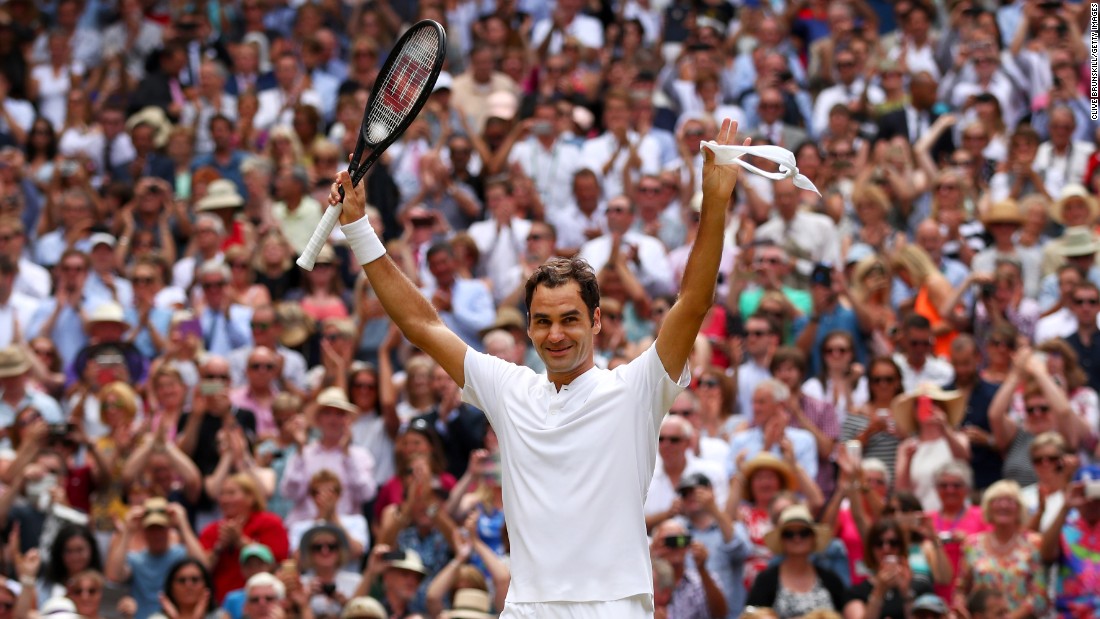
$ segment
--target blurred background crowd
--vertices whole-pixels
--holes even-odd
[[[744,172],[731,203],[718,293],[690,362],[692,381],[661,426],[658,461],[644,509],[651,536],[657,618],[1092,618],[1100,611],[1100,239],[1100,154],[1089,18],[1097,3],[1051,0],[5,0],[0,3],[0,528],[3,538],[0,618],[491,618],[502,609],[510,578],[497,439],[482,412],[464,403],[454,381],[395,331],[337,230],[310,273],[293,264],[320,219],[334,173],[346,165],[373,82],[395,39],[418,19],[436,19],[448,29],[447,63],[422,114],[365,178],[372,222],[397,264],[419,285],[449,326],[475,349],[542,370],[527,338],[523,281],[547,257],[580,254],[599,274],[603,328],[596,338],[597,365],[615,368],[649,346],[676,294],[699,222],[701,146],[729,116],[754,143],[787,147],[821,196]]]

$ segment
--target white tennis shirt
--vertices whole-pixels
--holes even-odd
[[[653,345],[638,358],[613,370],[591,369],[558,391],[545,375],[469,349],[464,359],[465,383],[462,399],[484,411],[497,433],[501,450],[503,500],[510,543],[512,579],[506,600],[513,603],[610,601],[652,592],[652,575],[643,507],[654,472],[660,423],[674,399],[690,381],[686,367],[678,382],[671,381]]]

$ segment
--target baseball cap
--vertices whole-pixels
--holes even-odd
[[[948,609],[945,602],[937,594],[925,593],[916,598],[911,608],[912,611],[926,611],[944,615],[948,614]]]
[[[712,486],[711,482],[707,476],[701,473],[693,473],[683,477],[677,487],[677,491],[680,492],[699,487],[710,487]]]
[[[244,546],[240,551],[239,560],[242,565],[250,558],[258,558],[268,565],[275,565],[275,559],[271,550],[266,545],[258,543],[253,543]]]

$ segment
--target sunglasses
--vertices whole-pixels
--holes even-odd
[[[100,593],[101,589],[97,587],[93,587],[89,588],[78,588],[70,589],[69,592],[70,595],[82,596],[86,595],[91,596],[96,595]]]
[[[154,278],[150,277],[135,277],[133,280],[134,285],[152,285],[154,282]]]
[[[686,417],[693,415],[694,411],[690,409],[670,409],[669,412],[670,415]]]
[[[203,282],[201,285],[202,289],[206,290],[218,288],[223,288],[226,286],[226,282],[222,281],[217,282]]]
[[[174,579],[174,582],[178,584],[203,584],[203,577],[196,575],[193,576],[179,576]]]
[[[936,488],[945,489],[957,490],[965,488],[965,485],[961,482],[940,482],[936,484]]]
[[[1028,416],[1033,416],[1039,414],[1044,414],[1049,413],[1050,409],[1049,405],[1035,405],[1033,406],[1029,406],[1025,408],[1025,411]]]
[[[990,346],[1012,348],[1013,344],[1011,341],[1002,339],[991,338],[989,341]]]
[[[851,349],[847,347],[829,347],[824,350],[827,355],[840,354],[847,354],[851,352]]]
[[[272,595],[266,596],[251,596],[247,598],[248,603],[257,604],[262,602],[269,603],[273,603],[279,600],[277,597]]]
[[[216,374],[210,373],[212,374],[204,374],[202,378],[209,380],[214,380],[229,381],[230,379],[229,374]]]
[[[669,443],[673,445],[677,445],[684,441],[684,437],[678,436],[659,436],[659,443]]]
[[[781,532],[781,538],[788,541],[798,539],[808,539],[814,537],[814,531],[807,528],[801,528],[797,529],[787,529]]]
[[[263,370],[272,371],[276,369],[276,364],[272,363],[249,363],[249,369],[254,370]]]
[[[1032,463],[1036,466],[1040,465],[1044,463],[1053,464],[1057,464],[1061,462],[1062,458],[1059,456],[1048,455],[1046,456],[1036,456],[1032,458]]]
[[[539,234],[529,234],[526,240],[529,242],[535,241],[539,241],[547,239],[548,237],[547,235]]]
[[[888,376],[871,376],[870,379],[871,384],[879,385],[884,384],[891,384],[897,382],[897,377],[893,375]]]
[[[895,538],[883,538],[873,545],[875,548],[900,549],[901,545],[899,540]]]
[[[746,335],[750,337],[764,337],[770,335],[770,332],[766,330],[746,330]]]
[[[1100,305],[1100,299],[1094,297],[1084,298],[1080,298],[1074,297],[1074,304],[1080,306],[1095,306]]]
[[[720,386],[720,380],[713,378],[707,378],[699,381],[699,386],[712,388]]]
[[[311,545],[311,550],[316,553],[323,552],[335,552],[340,547],[334,542],[330,543],[316,543]]]

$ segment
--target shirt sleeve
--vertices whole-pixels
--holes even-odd
[[[497,428],[499,423],[507,423],[507,416],[502,414],[502,385],[517,385],[523,379],[524,373],[531,373],[530,369],[523,368],[486,354],[468,348],[464,361],[464,373],[465,383],[462,393],[463,401],[483,411],[493,426]]]
[[[374,498],[377,492],[377,486],[374,476],[374,463],[373,458],[366,450],[353,446],[344,457],[346,470],[347,490],[354,503],[360,504],[365,503]]]
[[[293,502],[304,500],[308,484],[304,462],[303,454],[300,452],[295,452],[290,458],[286,465],[280,485],[280,492],[284,497]]]
[[[626,365],[617,367],[613,372],[620,372],[623,380],[638,387],[638,394],[651,394],[649,413],[655,429],[659,428],[661,421],[670,408],[674,399],[688,386],[691,377],[686,363],[680,376],[675,381],[667,372],[654,343],[635,359]]]

